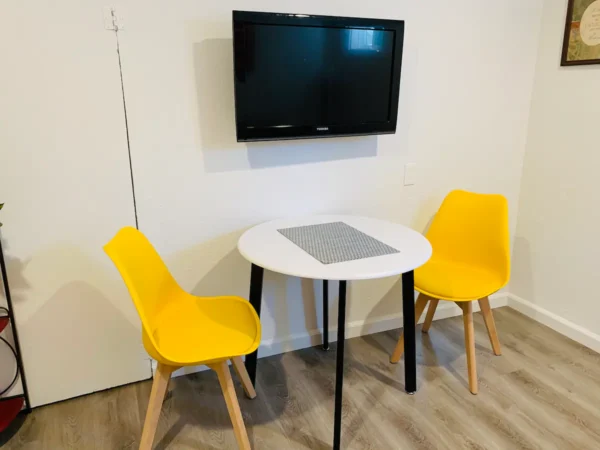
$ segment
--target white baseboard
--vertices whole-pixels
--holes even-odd
[[[322,335],[320,329],[262,341],[258,353],[259,358],[270,356],[316,346],[322,343]],[[403,315],[399,313],[368,320],[360,320],[347,323],[346,328],[346,338],[352,338],[394,329],[402,327]],[[433,320],[438,320],[461,315],[461,311],[453,302],[440,302]],[[501,292],[490,296],[490,302],[492,309],[508,305],[508,293]],[[206,366],[184,367],[173,373],[174,377],[206,370]],[[337,342],[337,327],[329,327],[329,342]],[[473,311],[479,311],[479,306],[477,302],[473,306]],[[152,371],[155,372],[156,361],[152,361]],[[424,321],[425,315],[423,313],[419,323]]]
[[[516,295],[507,293],[508,302],[508,306],[540,323],[577,342],[597,352],[600,352],[600,335],[596,334],[589,330],[559,316],[535,304]]]

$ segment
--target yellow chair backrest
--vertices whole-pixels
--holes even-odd
[[[500,274],[507,283],[510,276],[510,256],[508,210],[508,203],[504,196],[496,194],[480,194],[459,190],[455,190],[448,194],[434,218],[426,235],[434,250],[434,255],[457,262],[487,268]]]
[[[104,246],[105,251],[117,267],[129,291],[141,320],[146,335],[152,340],[155,318],[165,302],[175,294],[181,292],[181,289],[152,245],[141,232],[131,227],[125,227],[120,230],[109,243]]]

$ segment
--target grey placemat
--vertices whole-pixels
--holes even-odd
[[[398,253],[398,250],[342,222],[328,223],[279,229],[280,233],[299,247],[324,264],[336,263]]]

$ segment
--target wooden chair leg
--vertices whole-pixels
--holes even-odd
[[[234,368],[239,379],[240,379],[246,394],[250,399],[254,399],[257,395],[254,387],[251,381],[247,371],[244,363],[239,356],[231,359]]]
[[[439,302],[439,299],[436,299],[432,298],[429,303],[429,305],[425,321],[422,327],[422,332],[427,334],[431,326],[434,316],[435,312]]]
[[[419,323],[418,322],[427,304],[430,299],[430,297],[423,294],[420,294],[416,302],[415,309],[415,323]],[[399,338],[398,342],[392,355],[390,359],[390,363],[398,363],[404,351],[404,332],[402,332]]]
[[[209,366],[217,373],[218,377],[232,423],[238,446],[240,450],[251,450],[248,435],[243,420],[230,371],[226,361]]]
[[[462,305],[459,304],[463,311],[463,316],[465,339],[465,345],[467,357],[468,375],[470,392],[473,394],[478,394],[478,384],[476,367],[475,344],[474,327],[472,309],[472,302],[462,302]]]
[[[495,323],[489,301],[488,296],[479,300],[479,304],[489,336],[492,348],[495,355],[501,355],[501,348],[496,329]]]
[[[158,363],[157,369],[154,378],[149,402],[146,414],[139,450],[151,450],[159,419],[162,406],[168,387],[169,382],[172,372],[179,368]]]

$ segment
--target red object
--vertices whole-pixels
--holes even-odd
[[[22,409],[24,402],[23,398],[20,397],[0,402],[0,432],[4,431],[16,417]]]
[[[1,316],[0,319],[0,333],[5,329],[9,322],[9,320],[8,316]]]

